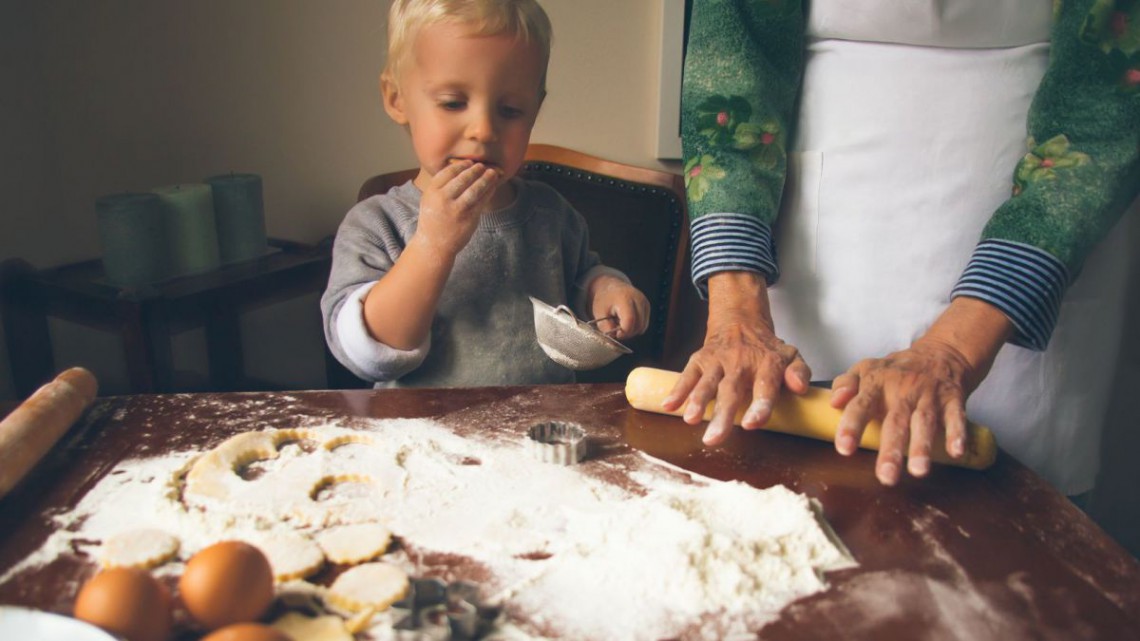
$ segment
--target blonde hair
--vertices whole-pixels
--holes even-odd
[[[383,73],[394,79],[398,78],[398,72],[409,56],[414,39],[421,29],[434,24],[447,22],[469,26],[473,34],[482,36],[511,35],[526,43],[539,45],[544,67],[541,88],[545,92],[545,66],[549,59],[552,31],[548,16],[536,0],[393,0],[389,12],[387,58]]]

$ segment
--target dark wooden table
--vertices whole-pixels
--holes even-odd
[[[470,416],[501,417],[485,429],[519,433],[541,420],[574,420],[586,426],[592,437],[612,444],[611,456],[635,455],[631,447],[712,478],[743,480],[760,488],[780,483],[821,500],[826,517],[860,564],[858,568],[829,574],[830,589],[787,606],[780,619],[759,631],[762,639],[970,640],[1073,639],[1140,640],[1140,565],[1080,511],[1028,469],[1003,454],[994,467],[983,473],[940,467],[924,482],[905,481],[896,488],[882,488],[873,477],[871,452],[844,459],[827,443],[763,432],[737,432],[724,447],[709,451],[700,444],[700,431],[675,418],[629,409],[619,385],[573,385],[524,388],[489,388],[465,390],[407,390],[134,396],[100,399],[91,414],[0,507],[0,574],[37,548],[50,532],[49,514],[72,506],[122,459],[213,446],[242,430],[295,426],[299,417],[352,421],[353,417],[430,417],[448,425],[470,424]],[[69,613],[78,584],[95,570],[88,559],[65,557],[47,566],[23,573],[0,587],[0,602]]]

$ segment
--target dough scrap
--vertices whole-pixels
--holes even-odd
[[[373,478],[369,476],[361,474],[340,474],[336,475],[328,475],[323,477],[315,483],[309,493],[310,498],[316,502],[319,494],[326,489],[339,484],[352,483],[370,484],[376,482]]]
[[[233,436],[202,456],[194,463],[186,477],[186,492],[220,500],[229,498],[234,483],[241,480],[238,471],[253,461],[270,459],[278,457],[276,431],[244,432]]]
[[[335,437],[327,441],[323,444],[323,448],[329,451],[332,451],[339,447],[350,444],[372,445],[374,442],[370,437],[364,434],[353,434],[349,435],[344,435]]]
[[[391,531],[378,523],[360,523],[356,524],[332,527],[318,534],[316,540],[327,558],[334,563],[343,564],[356,564],[368,561],[382,554],[387,548],[391,540]]]
[[[148,528],[124,531],[111,536],[103,543],[100,555],[103,568],[128,567],[150,569],[160,566],[175,557],[180,547],[180,542],[178,538],[162,530]]]
[[[352,612],[359,612],[371,607],[381,610],[385,609],[405,595],[409,587],[408,576],[398,567],[383,562],[375,562],[355,566],[339,576],[330,587],[326,597],[329,603],[339,608]]]
[[[231,437],[189,463],[182,484],[181,498],[188,507],[228,513],[240,518],[257,517],[272,523],[286,522],[295,528],[315,531],[331,526],[361,522],[375,513],[379,486],[362,459],[351,451],[341,452],[337,449],[351,443],[373,448],[377,444],[371,435],[342,429],[329,433],[307,428],[285,428],[241,433]],[[266,463],[257,475],[246,475],[247,467],[255,463]],[[349,483],[361,484],[361,489],[337,490],[335,486]]]
[[[321,435],[313,430],[303,429],[279,429],[241,433],[229,438],[199,458],[191,467],[186,477],[186,490],[188,494],[211,498],[221,501],[229,499],[242,481],[240,473],[244,467],[256,461],[276,459],[279,455],[282,444],[303,441],[321,442]]]
[[[309,441],[320,442],[321,435],[312,430],[301,428],[286,428],[273,431],[274,445],[279,449],[281,445],[290,442]]]

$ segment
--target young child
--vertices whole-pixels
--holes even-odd
[[[582,318],[617,318],[598,324],[619,338],[639,335],[648,326],[649,302],[619,271],[603,266],[589,247],[585,220],[549,186],[517,178],[544,95],[551,31],[547,16],[535,0],[394,0],[389,15],[388,59],[380,81],[387,115],[408,129],[420,171],[412,181],[359,203],[347,215],[336,234],[331,275],[321,303],[327,341],[336,357],[358,376],[384,386],[424,386],[447,387],[574,382],[573,373],[548,358],[537,343],[529,295],[553,305],[567,304]]]

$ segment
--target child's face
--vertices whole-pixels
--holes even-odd
[[[544,64],[537,46],[524,43],[509,35],[473,36],[463,25],[440,23],[423,28],[415,39],[411,58],[401,76],[398,88],[385,86],[385,108],[397,123],[408,125],[421,170],[416,182],[421,186],[454,159],[471,159],[499,169],[505,179],[514,176],[522,165],[532,129],[542,102],[541,86]]]

